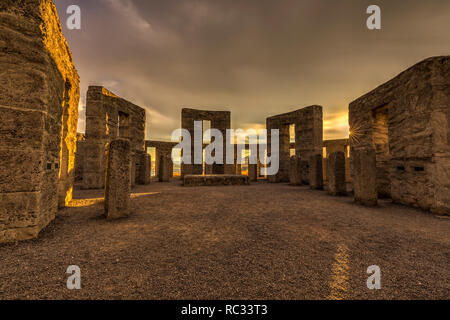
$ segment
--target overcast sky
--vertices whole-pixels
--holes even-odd
[[[419,61],[430,56],[450,55],[450,0],[371,1],[361,0],[108,0],[54,0],[81,79],[81,96],[79,130],[84,132],[85,98],[88,85],[102,85],[124,98],[147,109],[147,138],[154,140],[168,140],[172,131],[180,126],[181,107],[232,111],[232,128],[259,128],[265,126],[265,119],[269,116],[290,111],[317,103],[324,107],[325,139],[344,138],[348,136],[347,112],[349,103]],[[382,31],[369,31],[366,26],[366,8],[372,4],[378,4],[382,11]],[[65,25],[67,19],[66,8],[72,4],[80,5],[82,17],[81,30],[68,30]]]

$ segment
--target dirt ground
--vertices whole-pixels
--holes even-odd
[[[420,210],[382,201],[378,208],[367,208],[353,204],[351,197],[330,197],[323,191],[313,191],[308,188],[262,182],[249,186],[182,188],[176,180],[170,183],[154,183],[134,188],[132,203],[134,213],[130,218],[112,222],[103,218],[102,191],[77,191],[72,207],[62,210],[56,220],[42,232],[38,239],[21,243],[0,246],[0,299],[7,299],[297,299],[448,299],[450,292],[450,219],[436,216]],[[381,269],[381,290],[369,290],[366,285],[367,267],[377,264]],[[70,264],[81,267],[81,290],[66,289],[67,269]]]

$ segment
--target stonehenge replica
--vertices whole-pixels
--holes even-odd
[[[245,186],[263,183],[288,183],[300,193],[305,189],[326,190],[331,196],[353,196],[356,203],[373,207],[384,197],[400,204],[417,207],[441,215],[450,215],[450,56],[432,57],[419,63],[349,104],[350,135],[348,139],[323,141],[323,106],[316,105],[266,118],[268,157],[274,150],[270,130],[279,130],[279,171],[275,174],[264,174],[266,167],[257,146],[247,143],[228,148],[223,144],[223,163],[207,164],[201,159],[193,163],[180,163],[180,180],[175,173],[176,162],[172,158],[177,142],[146,140],[146,109],[117,96],[106,88],[91,85],[86,92],[86,133],[77,133],[78,111],[80,96],[79,77],[68,45],[63,35],[55,6],[51,0],[28,0],[25,4],[21,1],[8,1],[7,7],[0,4],[0,118],[2,123],[0,145],[0,243],[33,239],[58,215],[58,210],[71,204],[74,189],[103,189],[105,214],[109,220],[130,216],[132,200],[130,196],[134,186],[173,181],[184,187],[213,186]],[[206,121],[225,136],[231,127],[231,112],[182,108],[180,126],[192,135],[192,155],[205,150],[213,141],[195,145],[194,140],[196,123]],[[247,157],[255,157],[256,163],[241,162],[237,150],[244,150]],[[234,164],[225,160],[234,148]]]

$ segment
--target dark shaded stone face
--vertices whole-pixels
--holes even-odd
[[[450,110],[448,110],[446,115],[447,117],[447,141],[449,145],[450,143]],[[450,96],[449,99],[450,101]]]
[[[258,165],[256,164],[249,164],[248,167],[248,173],[249,179],[252,183],[253,182],[257,181],[258,177]]]
[[[347,195],[345,176],[345,154],[339,151],[331,153],[328,159],[328,183],[329,193],[334,196]]]
[[[309,164],[309,183],[311,188],[319,190],[323,189],[323,157],[320,153],[315,155],[311,155],[310,157]]]
[[[388,197],[397,202],[415,206],[438,213],[450,214],[450,173],[450,135],[448,118],[450,105],[450,80],[448,76],[450,69],[450,56],[428,58],[415,65],[391,80],[351,103],[349,109],[352,179],[355,185],[355,192],[362,201],[374,202],[372,190],[364,190],[368,178],[371,182],[371,169],[364,170],[365,165],[371,166],[372,161],[376,161],[376,189],[378,197]],[[367,158],[371,152],[366,151],[353,158],[354,152],[361,149],[373,149],[375,160]]]
[[[297,156],[292,156],[290,159],[290,166],[289,170],[290,176],[289,175],[290,184],[296,186],[302,185],[303,184],[302,175],[301,158]]]
[[[171,177],[171,168],[173,168],[173,163],[171,158],[163,155],[159,157],[159,171],[158,178],[160,182],[169,182]]]
[[[374,149],[368,148],[360,148],[362,149],[357,149],[352,153],[353,163],[353,169],[354,175],[358,177],[354,184],[354,193],[355,201],[363,205],[372,206],[376,205],[378,200],[377,185],[376,153]],[[404,167],[399,167],[397,168],[403,171]]]
[[[137,184],[144,185],[150,184],[151,178],[151,156],[145,152],[139,152],[136,154],[137,164],[138,164],[137,169],[137,173],[136,180]]]

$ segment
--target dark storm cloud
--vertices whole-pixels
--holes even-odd
[[[397,74],[405,68],[428,56],[449,54],[450,3],[446,0],[424,1],[376,1],[382,10],[382,31],[369,31],[366,27],[366,9],[373,1],[350,0],[332,1],[304,0],[229,0],[225,1],[203,0],[133,0],[54,0],[64,23],[68,4],[78,4],[82,11],[82,31],[64,30],[75,58],[75,62],[82,79],[83,100],[88,84],[101,84],[128,99],[149,109],[149,134],[152,139],[166,138],[180,124],[180,108],[185,106],[232,110],[233,127],[255,127],[264,123],[267,116],[288,111],[312,104],[322,104],[325,109],[325,135],[329,138],[337,138],[346,136],[346,113],[349,102]]]

